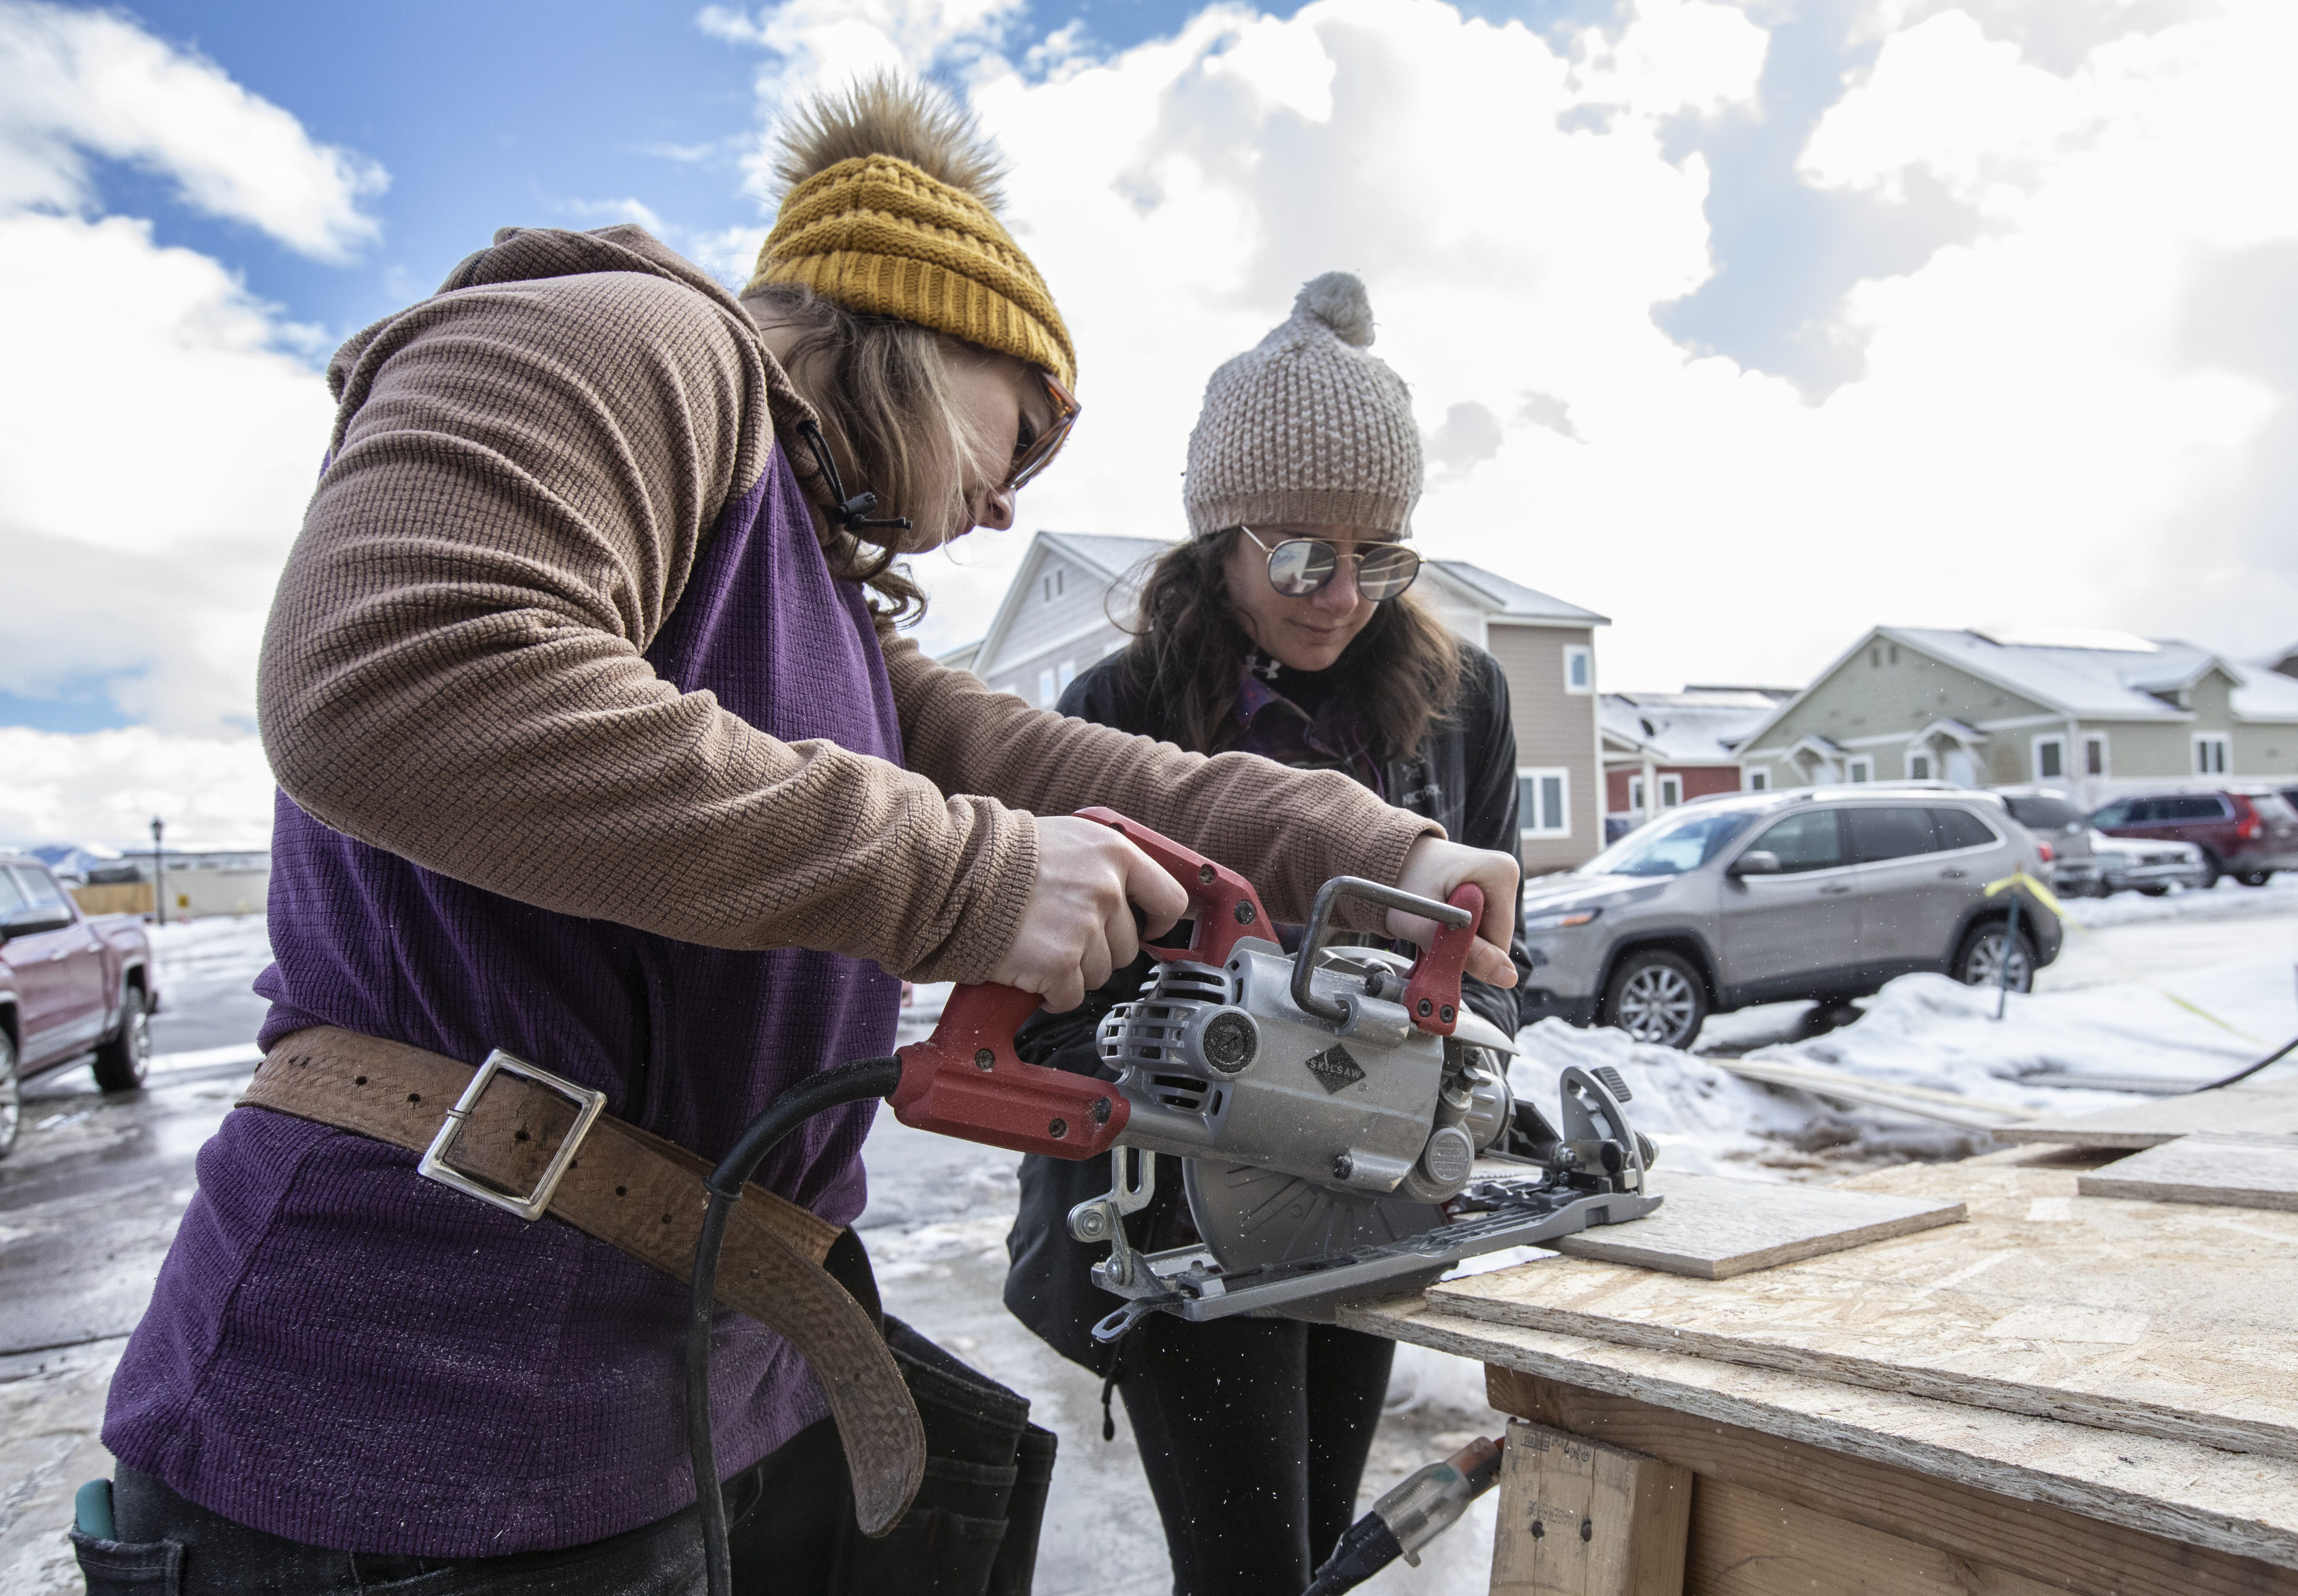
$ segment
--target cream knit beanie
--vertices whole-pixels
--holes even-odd
[[[1192,533],[1202,539],[1233,526],[1260,523],[1358,525],[1405,535],[1424,478],[1422,443],[1403,381],[1368,349],[1374,340],[1373,318],[1364,285],[1352,274],[1329,271],[1303,285],[1290,317],[1252,350],[1226,362],[1211,376],[1188,450],[1185,501]]]

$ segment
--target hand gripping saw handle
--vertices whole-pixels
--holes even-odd
[[[1022,1062],[1013,1049],[1013,1037],[1043,1001],[1039,996],[1010,987],[986,983],[959,987],[952,993],[932,1037],[898,1050],[904,1071],[890,1101],[897,1119],[907,1126],[974,1142],[1071,1161],[1108,1153],[1126,1127],[1130,1104],[1107,1081]],[[1242,876],[1109,809],[1095,807],[1079,811],[1079,817],[1113,827],[1169,872],[1190,897],[1194,930],[1187,947],[1144,947],[1153,957],[1224,963],[1240,937],[1275,937],[1253,889]]]

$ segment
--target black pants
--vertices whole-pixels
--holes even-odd
[[[1268,1596],[1301,1592],[1355,1515],[1356,1496],[1385,1398],[1394,1344],[1334,1326],[1239,1317],[1196,1325],[1154,1314],[1142,1323],[1122,1357],[1119,1385],[1166,1532],[1178,1596]]]

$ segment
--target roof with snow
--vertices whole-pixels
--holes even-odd
[[[1781,698],[1764,689],[1688,689],[1677,693],[1611,692],[1601,694],[1599,711],[1601,728],[1607,738],[1664,764],[1732,763],[1739,743],[1776,708]]]
[[[1427,566],[1440,574],[1449,588],[1484,610],[1490,621],[1587,625],[1609,625],[1608,617],[1524,586],[1468,562],[1447,559],[1427,560]]]
[[[2045,706],[2072,715],[2120,720],[2172,720],[2181,718],[2180,708],[2156,694],[2177,694],[2217,670],[2232,681],[2232,709],[2237,718],[2251,720],[2298,720],[2298,682],[2255,666],[2246,666],[2178,640],[2147,640],[2123,633],[2035,634],[2034,638],[1968,631],[1882,627],[1880,636],[1912,646]]]

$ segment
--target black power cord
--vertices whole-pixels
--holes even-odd
[[[726,1508],[715,1461],[709,1379],[715,1277],[731,1211],[759,1163],[789,1132],[817,1113],[850,1103],[890,1095],[899,1084],[904,1063],[897,1055],[851,1063],[809,1078],[781,1093],[748,1126],[707,1179],[709,1196],[694,1257],[688,1328],[685,1379],[690,1453],[704,1540],[708,1596],[732,1596]]]
[[[2194,1090],[2210,1090],[2232,1085],[2257,1073],[2280,1060],[2298,1048],[2298,1037],[2292,1039],[2261,1060],[2225,1078],[2190,1089]]]

